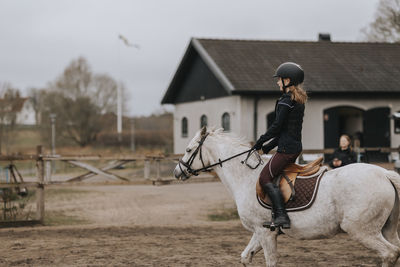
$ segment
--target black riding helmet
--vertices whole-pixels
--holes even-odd
[[[283,88],[285,89],[293,85],[295,86],[302,83],[304,80],[304,72],[300,65],[297,64],[292,62],[285,62],[278,67],[273,77],[278,77],[282,79]],[[290,79],[290,83],[289,84],[285,86],[283,80],[284,78],[288,78]]]

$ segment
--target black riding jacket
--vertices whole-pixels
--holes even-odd
[[[291,99],[291,92],[285,93],[276,101],[275,110],[275,119],[272,125],[270,126],[265,134],[261,135],[257,142],[264,143],[269,140],[271,140],[270,142],[262,147],[263,151],[267,153],[271,149],[278,145],[277,151],[281,153],[292,154],[302,152],[302,134],[301,136],[302,128],[302,124],[304,115],[305,105],[297,102]]]

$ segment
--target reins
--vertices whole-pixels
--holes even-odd
[[[188,173],[189,173],[196,176],[201,172],[208,172],[212,171],[212,167],[218,166],[223,167],[222,163],[223,163],[240,156],[244,154],[249,153],[248,154],[245,160],[240,162],[243,164],[246,163],[246,165],[252,169],[256,169],[259,165],[263,163],[258,153],[257,153],[259,161],[257,165],[253,167],[247,163],[247,161],[252,153],[252,151],[256,151],[254,149],[250,149],[234,155],[230,157],[223,160],[219,159],[218,158],[218,162],[205,166],[202,155],[202,146],[205,140],[209,133],[205,133],[207,134],[203,135],[200,141],[198,141],[199,145],[189,158],[187,162],[184,162],[181,158],[179,161],[179,166],[180,170],[184,173],[184,171],[181,166],[181,164],[186,167]],[[199,157],[202,163],[203,167],[198,169],[192,169],[191,166],[195,158],[199,152],[201,152],[200,153]]]

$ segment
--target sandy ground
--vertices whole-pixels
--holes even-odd
[[[76,216],[85,220],[84,224],[65,226],[42,226],[0,229],[0,266],[243,266],[239,263],[240,255],[252,235],[241,226],[239,220],[218,222],[210,221],[206,215],[234,207],[233,200],[220,182],[210,183],[187,183],[162,186],[140,185],[109,185],[105,186],[93,185],[75,186],[73,190],[83,190],[84,193],[68,195],[53,196],[46,198],[46,212],[58,211],[70,216]],[[278,238],[279,266],[377,266],[380,262],[377,256],[357,243],[350,240],[346,234],[341,234],[332,239],[311,241],[294,240],[283,235]],[[263,252],[255,256],[252,266],[265,266]]]

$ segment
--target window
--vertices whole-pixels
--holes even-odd
[[[399,134],[400,132],[400,111],[397,112],[393,114],[394,124],[394,130],[395,134]]]
[[[207,126],[208,122],[207,116],[206,115],[202,115],[200,119],[200,128],[201,128],[205,126]]]
[[[229,113],[225,112],[222,116],[222,126],[224,130],[224,131],[229,132],[230,130],[230,117]]]
[[[181,129],[182,137],[187,137],[188,135],[188,121],[186,117],[184,117],[183,119],[182,117],[181,125]]]

